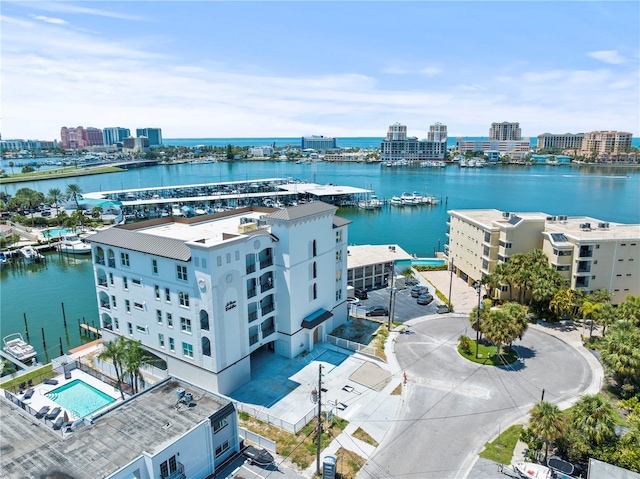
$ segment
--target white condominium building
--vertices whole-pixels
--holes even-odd
[[[492,123],[489,132],[489,140],[497,140],[501,141],[516,140],[522,140],[521,130],[520,126],[518,122],[508,122],[504,121],[506,122],[496,123],[497,122]]]
[[[346,290],[348,221],[334,215],[337,208],[321,201],[278,210],[259,208],[245,208],[201,218],[166,218],[112,228],[91,236],[100,322],[106,342],[122,336],[141,341],[145,348],[166,361],[169,374],[213,391],[228,394],[251,379],[252,354],[260,349],[291,358],[310,350],[330,332],[347,320]]]
[[[437,124],[437,132],[441,139],[436,141],[428,140],[420,140],[416,137],[407,137],[406,130],[406,126],[397,123],[390,126],[385,140],[381,141],[380,156],[381,161],[392,161],[405,160],[410,161],[441,160],[445,158],[447,148],[446,137],[446,126]],[[431,125],[432,130],[430,133],[435,135],[436,131],[436,125]]]
[[[612,303],[619,304],[629,295],[640,296],[640,275],[638,265],[640,258],[640,226],[608,222],[588,217],[553,216],[543,213],[509,213],[492,209],[488,210],[449,210],[449,241],[445,248],[445,254],[454,267],[457,276],[464,278],[470,284],[491,273],[499,262],[508,262],[510,257],[518,253],[526,253],[535,249],[542,249],[549,259],[549,263],[567,279],[570,287],[590,293],[599,289],[606,289],[613,294]],[[502,293],[509,290],[505,284]]]
[[[571,133],[558,134],[545,133],[537,136],[537,148],[548,148],[571,149],[581,150],[585,135],[584,133],[572,134]]]
[[[433,125],[430,125],[429,131],[427,135],[427,140],[430,141],[436,141],[434,142],[445,141],[446,143],[447,137],[447,126],[437,122]]]

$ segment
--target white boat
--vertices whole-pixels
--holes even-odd
[[[431,205],[436,205],[439,203],[439,199],[434,195],[430,194],[426,194],[424,197],[424,202]]]
[[[372,195],[367,199],[359,202],[358,205],[359,208],[367,210],[372,210],[377,209],[382,207],[382,202],[376,195]]]
[[[553,473],[551,469],[543,465],[527,462],[519,461],[513,464],[514,469],[522,478],[531,479],[553,479]]]
[[[419,192],[415,191],[413,193],[413,197],[417,204],[419,205],[424,203],[424,198]]]
[[[0,251],[0,269],[5,267],[8,262],[8,258],[7,254],[4,251]]]
[[[390,200],[390,204],[393,206],[404,206],[404,202],[402,198],[397,196],[395,196]]]
[[[43,258],[42,254],[41,254],[32,246],[28,245],[20,249],[19,251],[22,256],[27,263],[33,263],[40,262]]]
[[[61,241],[58,246],[58,250],[62,253],[73,254],[91,254],[91,246],[80,239],[78,235],[74,234],[68,234],[64,235]]]
[[[403,199],[403,204],[409,206],[415,206],[419,205],[419,204],[414,194],[411,194],[403,192],[401,196],[402,201]]]
[[[20,333],[14,333],[3,338],[4,348],[3,348],[6,353],[11,356],[22,362],[27,361],[35,357],[37,353],[31,345],[24,341]]]

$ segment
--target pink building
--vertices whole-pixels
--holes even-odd
[[[91,127],[85,128],[81,126],[74,128],[61,127],[61,147],[64,149],[81,149],[93,146],[103,145],[103,135],[101,129]]]

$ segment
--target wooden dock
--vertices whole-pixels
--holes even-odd
[[[101,331],[99,329],[89,325],[85,323],[80,323],[79,327],[81,331],[81,335],[84,331],[88,336],[93,335],[97,337],[102,335]]]

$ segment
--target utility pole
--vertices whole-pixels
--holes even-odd
[[[450,268],[450,278],[449,291],[448,302],[449,312],[451,312],[451,304],[452,284],[454,265],[453,258],[451,259]]]
[[[477,311],[476,334],[476,346],[475,357],[478,358],[479,337],[480,331],[481,306],[481,282],[477,280],[476,285],[478,292],[478,302]]]
[[[317,465],[316,472],[319,476],[320,472],[320,459],[321,447],[322,425],[321,411],[322,379],[322,366],[323,365],[319,364],[318,389],[318,396],[317,431],[317,455],[316,459]]]

